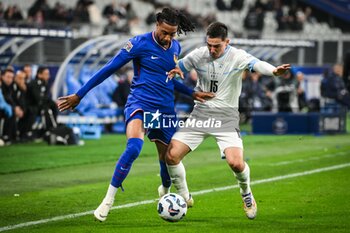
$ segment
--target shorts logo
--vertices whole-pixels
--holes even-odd
[[[124,49],[128,52],[130,52],[133,46],[133,45],[129,40],[124,47]]]

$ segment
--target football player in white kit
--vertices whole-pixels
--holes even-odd
[[[190,208],[193,204],[193,199],[190,194],[187,186],[185,169],[181,161],[185,155],[197,148],[206,137],[210,136],[214,136],[220,149],[222,155],[226,160],[238,182],[244,205],[246,216],[250,219],[255,219],[257,212],[257,206],[250,187],[250,170],[248,164],[243,161],[243,144],[239,132],[239,119],[238,106],[242,83],[241,75],[246,70],[259,72],[264,75],[273,76],[278,76],[282,74],[291,67],[288,63],[275,67],[268,63],[260,60],[244,51],[233,47],[229,45],[230,40],[228,39],[227,26],[219,22],[210,24],[207,30],[206,39],[207,45],[194,50],[178,62],[178,67],[168,73],[172,77],[177,73],[183,77],[183,72],[187,72],[193,69],[197,71],[198,75],[197,90],[208,92],[215,92],[215,97],[203,103],[197,102],[184,127],[180,128],[173,136],[167,152],[166,158],[169,174],[178,193],[185,198]],[[201,120],[206,121],[208,127],[204,127],[205,124],[195,124]],[[219,120],[221,124],[216,124]],[[219,125],[219,129],[214,128]]]

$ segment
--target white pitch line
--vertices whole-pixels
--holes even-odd
[[[274,166],[287,165],[295,163],[302,163],[311,161],[316,160],[320,160],[325,158],[329,158],[338,156],[345,155],[349,154],[349,152],[337,152],[339,153],[330,154],[326,154],[319,156],[309,158],[305,159],[300,159],[284,161],[279,162],[270,164],[268,165]]]
[[[252,185],[277,181],[285,179],[298,177],[328,171],[340,169],[350,166],[350,163],[341,164],[317,169],[296,173],[280,176],[273,177],[254,181],[251,182],[251,186]],[[15,225],[11,225],[0,228],[0,232],[36,225],[62,220],[75,218],[93,214],[93,210],[79,213],[60,216],[54,217],[55,218],[44,219],[36,221],[32,221],[19,224]],[[192,195],[200,195],[213,192],[223,191],[231,189],[238,188],[238,185],[231,185],[233,186],[228,186],[192,192],[191,191]],[[156,202],[159,199],[153,199],[149,200],[144,201],[131,203],[112,207],[111,210],[116,209],[131,208],[131,207],[149,204]]]

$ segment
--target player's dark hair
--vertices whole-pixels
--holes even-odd
[[[206,35],[210,38],[222,38],[220,39],[225,40],[228,36],[228,29],[226,25],[220,22],[216,22],[212,23],[208,26]]]
[[[156,18],[157,22],[161,23],[165,23],[174,26],[178,26],[177,33],[178,35],[183,33],[187,34],[186,33],[190,31],[194,31],[195,27],[193,24],[185,14],[180,11],[168,8],[164,8],[162,11],[156,14]]]

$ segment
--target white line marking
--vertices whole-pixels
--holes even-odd
[[[340,169],[350,166],[350,163],[344,163],[346,164],[341,164],[333,166],[316,169],[302,172],[296,173],[264,179],[253,181],[252,180],[251,185],[254,185],[258,184],[271,182],[291,178],[303,176],[328,171]],[[60,216],[54,217],[55,218],[44,219],[36,221],[32,221],[19,224],[15,225],[11,225],[0,228],[0,232],[36,225],[62,220],[75,218],[79,217],[93,214],[93,210],[79,213]],[[154,203],[159,199],[152,199],[150,200],[146,200],[144,201],[131,203],[112,207],[111,210],[116,209],[130,208],[136,206]],[[231,189],[238,188],[238,185],[231,185],[233,186],[228,186],[210,189],[193,192],[192,191],[192,195],[200,195],[213,192],[223,191]]]
[[[350,154],[347,152],[337,152],[339,153],[330,154],[326,154],[319,156],[312,157],[305,159],[300,159],[284,161],[279,162],[270,164],[268,165],[275,166],[286,165],[296,163],[301,163],[310,161],[319,160],[326,158],[329,158],[339,156]]]

